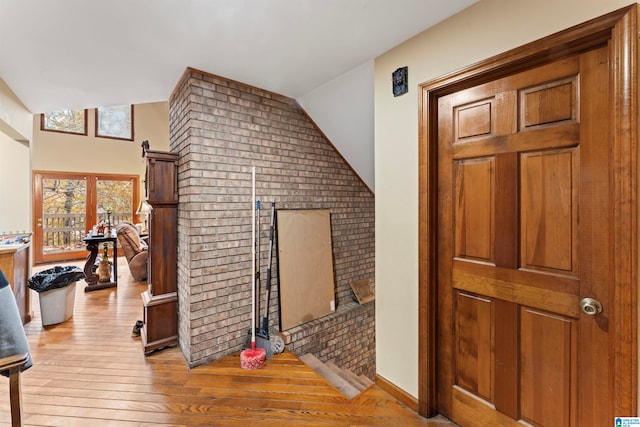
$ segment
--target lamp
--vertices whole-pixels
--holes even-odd
[[[145,200],[141,200],[138,207],[136,211],[136,214],[140,215],[144,215],[144,231],[148,231],[148,216],[152,208],[150,204]]]

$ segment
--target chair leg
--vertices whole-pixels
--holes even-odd
[[[20,367],[11,367],[9,371],[10,383],[10,401],[11,413],[12,427],[23,427],[22,412],[22,400],[20,382]]]

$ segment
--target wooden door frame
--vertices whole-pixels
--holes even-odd
[[[437,188],[438,184],[437,153],[438,98],[466,88],[504,77],[600,46],[609,45],[611,136],[610,140],[613,165],[612,185],[615,203],[610,208],[614,228],[611,260],[614,280],[612,306],[617,308],[611,315],[610,332],[616,345],[611,351],[614,414],[622,416],[637,415],[637,353],[638,349],[637,326],[637,143],[637,22],[637,5],[633,4],[598,18],[538,40],[470,66],[459,71],[421,84],[419,100],[419,309],[418,411],[422,416],[434,416],[438,411],[437,380],[437,261]]]

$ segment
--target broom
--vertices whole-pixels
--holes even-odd
[[[255,167],[252,167],[252,251],[252,272],[251,276],[252,288],[251,331],[251,348],[242,351],[240,357],[241,367],[244,369],[258,369],[262,366],[266,358],[266,351],[262,348],[256,348],[255,333],[255,284],[256,270],[255,235],[256,231],[255,222]]]

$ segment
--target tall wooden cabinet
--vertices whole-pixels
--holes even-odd
[[[142,293],[144,312],[144,325],[140,332],[145,355],[160,348],[177,345],[178,333],[177,308],[177,213],[178,201],[177,174],[178,156],[174,153],[148,150],[145,146],[144,155],[146,162],[146,180],[145,184],[147,201],[152,207],[149,220],[148,289]]]

